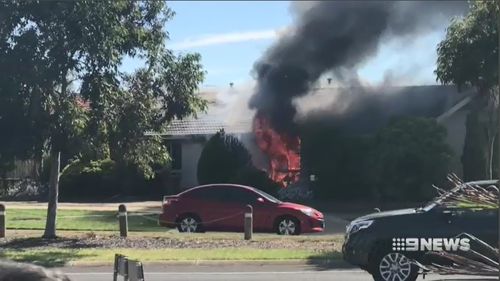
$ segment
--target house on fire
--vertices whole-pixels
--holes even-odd
[[[251,128],[252,126],[252,113],[246,112],[249,118],[236,118],[232,120],[228,119],[227,108],[217,97],[217,93],[213,92],[203,92],[202,96],[208,101],[209,105],[207,112],[198,114],[197,118],[192,117],[180,120],[175,120],[170,123],[165,133],[162,133],[166,141],[168,150],[172,159],[170,173],[170,177],[168,183],[175,186],[169,188],[169,192],[177,192],[197,185],[197,169],[198,161],[205,144],[209,138],[221,130],[234,136],[244,143],[249,150],[253,152],[257,152],[257,147],[252,145],[251,140],[253,136]],[[254,162],[258,159],[257,153],[252,153]]]
[[[252,155],[252,160],[257,167],[267,169],[269,164],[267,158],[257,146],[252,128],[254,112],[241,106],[233,114],[236,118],[228,117],[227,111],[232,109],[216,98],[217,93],[203,93],[209,101],[210,106],[207,112],[199,115],[195,118],[188,118],[181,120],[174,120],[162,134],[167,142],[172,159],[170,184],[174,185],[169,188],[173,193],[197,185],[197,168],[198,160],[205,144],[211,136],[222,129],[228,134],[231,134],[243,142]],[[454,151],[456,156],[452,163],[452,168],[457,174],[461,174],[462,169],[460,160],[465,140],[465,123],[472,91],[458,92],[454,86],[431,85],[425,86],[391,87],[391,92],[398,92],[393,95],[381,95],[380,106],[384,107],[387,118],[399,115],[408,115],[434,118],[446,128],[448,132],[447,141]],[[319,101],[330,96],[335,89],[331,87],[322,87],[314,90],[310,98]],[[379,120],[373,125],[379,127],[383,125],[385,120]],[[361,119],[357,122],[366,122]]]

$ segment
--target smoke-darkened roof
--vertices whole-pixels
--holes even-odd
[[[458,92],[456,87],[451,85],[421,85],[417,86],[394,86],[382,88],[344,88],[326,87],[315,89],[307,98],[314,101],[312,107],[316,106],[318,111],[323,114],[335,107],[336,100],[348,100],[349,106],[345,105],[352,111],[375,107],[380,107],[385,112],[391,115],[396,114],[401,114],[425,117],[437,117],[467,96],[471,94],[471,90]],[[298,111],[302,113],[315,110],[306,103],[297,103]],[[331,98],[335,95],[344,95],[339,99]]]
[[[388,87],[383,90],[370,90],[362,89],[363,95],[370,95],[369,99],[362,98],[364,104],[354,105],[346,115],[347,121],[350,117],[356,122],[373,122],[372,127],[380,127],[389,117],[403,115],[437,118],[453,106],[472,93],[471,91],[458,92],[455,86],[431,85],[424,86]],[[237,134],[250,132],[253,118],[252,114],[245,114],[236,120],[228,121],[226,108],[220,107],[216,102],[209,107],[207,113],[199,114],[197,118],[190,118],[172,121],[164,135],[176,137],[196,135],[211,135],[223,128],[227,133]],[[324,87],[312,90],[314,91],[308,98],[313,100],[312,105],[297,103],[299,113],[305,110],[308,111],[306,119],[317,120],[323,118],[329,123],[328,106],[323,100],[332,100],[331,95],[339,91],[346,95],[353,94],[359,94],[361,88],[344,89]],[[375,109],[384,113],[382,117],[376,120],[366,112]],[[314,103],[323,105],[321,109],[312,110],[306,106],[314,107]]]

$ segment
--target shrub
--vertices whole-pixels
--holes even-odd
[[[371,198],[371,194],[367,180],[366,170],[365,166],[366,156],[370,149],[372,138],[373,137],[346,135],[328,126],[311,127],[309,130],[303,133],[302,142],[302,153],[303,173],[307,178],[310,174],[314,174],[317,178],[316,182],[310,183],[316,198],[340,200],[349,199],[366,199]]]
[[[121,164],[110,159],[105,159],[101,160],[91,161],[76,160],[69,164],[62,172],[60,179],[60,196],[62,200],[91,200],[96,201],[109,200],[116,196],[131,196],[143,199],[157,199],[164,195],[165,191],[162,181],[157,176],[153,179],[146,179],[144,173],[138,168],[133,166]]]
[[[438,185],[444,181],[449,170],[449,165],[452,155],[451,148],[445,143],[446,129],[438,124],[433,119],[419,118],[401,118],[391,120],[387,126],[382,128],[374,135],[349,135],[327,126],[317,126],[304,132],[302,157],[306,173],[317,175],[317,180],[313,185],[316,198],[340,200],[366,200],[389,201],[393,200],[412,201],[421,201],[429,199],[434,195],[432,184]]]
[[[372,150],[369,156],[369,179],[373,184],[382,200],[387,201],[393,200],[420,201],[427,200],[433,197],[434,193],[432,184],[440,185],[445,180],[449,170],[449,166],[452,156],[452,151],[445,141],[446,129],[438,124],[434,119],[420,118],[402,118],[392,120],[389,125],[378,132],[374,139]]]
[[[116,163],[110,159],[104,159],[95,161],[85,162],[77,160],[68,165],[62,172],[60,179],[60,197],[64,200],[82,198],[105,198],[113,196],[120,193],[120,188],[117,184],[116,179],[117,170]]]
[[[251,157],[248,151],[242,143],[237,138],[225,134],[224,131],[220,131],[210,138],[203,150],[198,161],[197,177],[199,184],[220,183],[227,183],[234,178],[239,171],[246,167],[251,166]]]

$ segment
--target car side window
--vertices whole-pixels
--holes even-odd
[[[230,191],[228,187],[220,186],[217,187],[212,189],[211,191],[211,197],[214,201],[223,202],[230,202],[231,200],[231,196]]]
[[[204,192],[205,194],[205,189],[203,188],[198,188],[187,192],[185,195],[188,198],[196,199],[200,199],[203,198]]]
[[[210,186],[212,187],[201,188],[194,190],[189,193],[189,197],[194,199],[211,201],[220,202],[230,202],[237,203],[248,204],[252,203],[256,201],[258,196],[252,192],[237,187],[223,186]]]
[[[487,209],[456,209],[458,210],[453,210],[451,211],[453,215],[459,218],[468,218],[466,219],[472,218],[470,219],[477,218],[486,218],[490,217],[497,216],[498,212],[499,211]]]
[[[252,192],[239,188],[228,188],[228,192],[231,202],[246,204],[252,203],[256,201],[257,199],[257,195]]]
[[[190,192],[189,191],[188,197],[193,199],[202,200],[216,201],[220,201],[223,196],[223,192],[219,190],[221,188],[215,187],[202,187],[204,188],[199,188]]]

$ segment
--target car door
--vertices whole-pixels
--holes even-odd
[[[244,230],[244,214],[247,210],[247,205],[251,205],[253,210],[253,229],[256,231],[265,231],[272,230],[270,219],[272,212],[273,204],[257,193],[250,189],[234,186],[236,187],[228,187],[226,194],[230,200],[226,205],[230,211],[235,216],[232,216],[228,219],[226,228],[231,231],[236,231],[240,232]]]
[[[455,210],[451,210],[449,215],[451,224],[456,233],[459,234],[465,232],[477,237],[492,246],[497,247],[498,243],[498,210],[494,209],[457,209]]]
[[[214,185],[207,188],[205,188],[203,193],[199,193],[200,199],[198,208],[202,210],[202,220],[207,229],[221,231],[240,231],[243,226],[243,214],[246,200],[243,195],[238,192],[240,188],[235,186],[221,185]]]
[[[246,193],[243,189],[237,186],[225,186],[220,188],[223,190],[224,196],[224,219],[221,223],[223,230],[228,231],[235,231],[239,232],[243,230],[244,220],[244,214],[246,206],[248,202],[252,201],[250,194]]]
[[[273,223],[273,219],[277,212],[276,208],[277,204],[270,201],[263,196],[255,192],[251,191],[253,193],[252,200],[248,204],[252,205],[253,209],[253,227],[254,231],[265,232],[272,232],[274,229]]]
[[[222,186],[206,186],[192,192],[191,196],[193,201],[190,205],[193,205],[192,212],[200,216],[205,230],[224,230],[225,226],[224,219],[228,214],[229,211],[226,205],[228,199]]]
[[[253,225],[254,231],[265,232],[274,232],[274,224],[273,219],[277,212],[276,209],[276,204],[264,198],[259,196],[254,204],[252,204],[253,210],[253,219],[254,217]]]

